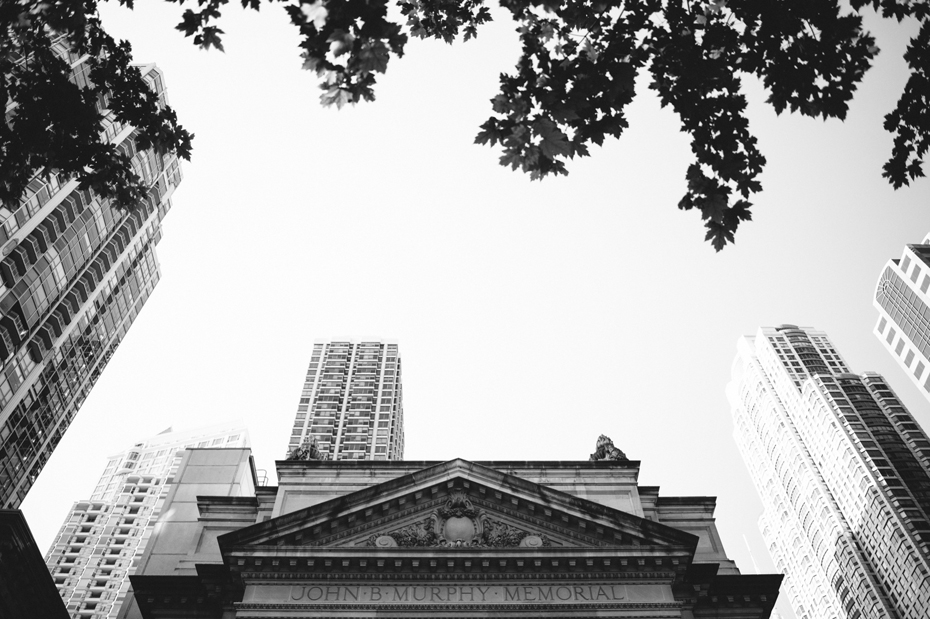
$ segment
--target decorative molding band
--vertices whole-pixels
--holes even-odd
[[[607,580],[621,585],[625,580],[634,581],[638,584],[652,583],[657,584],[666,584],[676,579],[677,575],[673,572],[588,572],[566,573],[542,572],[538,573],[516,572],[488,573],[452,573],[418,572],[384,573],[377,574],[369,573],[293,572],[276,573],[240,571],[241,579],[256,582],[270,582],[286,580],[379,581],[418,581],[422,580],[442,582],[449,581],[489,581],[510,580],[518,584],[523,581],[550,580],[556,581],[561,580],[573,581],[582,580]]]
[[[311,604],[281,604],[235,603],[236,610],[271,610],[316,611],[326,610],[363,611],[371,612],[373,606],[377,607],[379,613],[391,611],[445,612],[468,611],[510,611],[555,612],[593,610],[654,609],[680,609],[685,605],[678,601],[669,601],[654,603],[636,602],[620,603],[545,605],[541,604],[375,604],[329,604],[325,605]]]

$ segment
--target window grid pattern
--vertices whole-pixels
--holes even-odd
[[[879,314],[878,322],[873,332],[908,375],[912,382],[930,399],[930,347],[930,243],[930,235],[921,244],[907,245],[901,259],[889,261],[879,278],[873,303]]]
[[[893,322],[898,326],[898,330],[904,333],[913,346],[917,348],[925,358],[930,357],[930,308],[897,272],[890,267],[886,267],[876,293],[876,301],[887,313]]]
[[[35,178],[23,202],[15,210],[0,209],[0,243],[4,256],[0,262],[0,507],[17,509],[102,371],[161,277],[154,248],[161,237],[161,220],[170,208],[170,195],[182,178],[176,155],[137,150],[132,131],[116,131],[105,125],[103,139],[120,139],[117,147],[131,159],[132,165],[150,187],[148,197],[130,212],[117,211],[92,191],[77,190],[77,182],[54,175]],[[150,85],[163,87],[159,69],[149,65],[144,76]],[[73,66],[79,71],[86,59],[78,59]]]
[[[288,446],[289,452],[310,439],[315,439],[325,458],[332,459],[360,459],[379,460],[402,459],[404,442],[403,423],[403,399],[401,379],[401,361],[396,344],[378,341],[330,341],[315,343],[312,353]]]
[[[45,557],[46,564],[70,615],[75,619],[115,619],[130,585],[130,579],[151,535],[177,468],[179,452],[185,448],[203,445],[211,447],[240,448],[249,446],[248,431],[238,426],[212,427],[192,431],[162,433],[111,457],[90,500],[75,502]]]
[[[733,411],[737,442],[765,506],[759,525],[778,569],[787,574],[784,589],[799,619],[868,617],[918,619],[930,605],[930,548],[927,537],[930,527],[930,440],[878,374],[852,375],[823,332],[786,326],[775,329],[762,329],[755,338],[742,338],[728,394]]]

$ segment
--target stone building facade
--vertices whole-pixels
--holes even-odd
[[[623,459],[600,461],[473,462],[457,459],[446,462],[323,460],[277,462],[278,487],[258,487],[248,449],[185,451],[157,527],[132,582],[132,593],[119,613],[123,619],[346,617],[620,617],[765,619],[772,614],[781,575],[742,575],[725,553],[714,522],[715,499],[706,497],[661,497],[658,488],[638,485],[639,462]]]

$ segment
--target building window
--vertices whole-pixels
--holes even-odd
[[[902,260],[900,267],[902,272],[906,274],[911,261],[910,257],[906,255],[905,255]]]
[[[930,286],[930,275],[925,274],[920,287],[920,291],[923,293],[927,293],[928,289]]]
[[[877,329],[879,333],[883,333],[887,323],[886,318],[882,317],[879,322]]]
[[[915,377],[919,380],[925,367],[923,363],[919,361],[914,371]]]
[[[905,365],[909,367],[914,357],[914,352],[910,350],[909,350],[906,356],[904,361]]]
[[[900,356],[902,351],[904,347],[904,341],[905,340],[901,339],[895,348],[895,353]]]
[[[888,333],[886,337],[887,344],[891,344],[894,340],[896,334],[895,329],[891,328]]]

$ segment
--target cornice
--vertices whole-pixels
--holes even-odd
[[[512,572],[484,573],[437,573],[433,572],[405,573],[340,573],[318,572],[288,572],[271,574],[267,572],[253,572],[245,571],[239,573],[243,581],[267,584],[280,581],[289,582],[293,581],[374,582],[439,582],[504,581],[516,583],[543,581],[609,581],[613,583],[622,584],[628,581],[638,584],[668,584],[678,576],[673,572],[546,572],[534,573],[521,570]]]
[[[461,458],[452,460],[429,461],[405,460],[312,460],[301,461],[291,460],[275,461],[277,469],[289,469],[293,470],[302,468],[313,469],[403,469],[418,470],[432,467],[456,460],[467,461]],[[474,461],[474,463],[488,468],[501,470],[525,468],[534,469],[560,470],[581,469],[591,470],[604,469],[629,469],[638,470],[642,462],[637,460],[617,460],[613,461],[603,460],[599,461],[579,460],[525,461],[493,460],[491,461]]]

